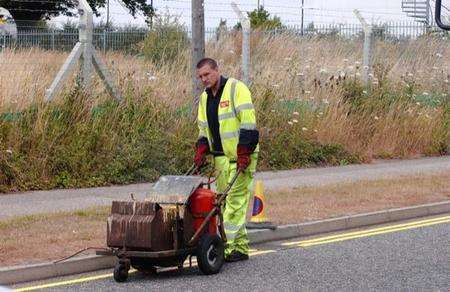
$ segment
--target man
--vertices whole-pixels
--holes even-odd
[[[249,242],[245,225],[246,217],[257,161],[259,133],[256,127],[256,119],[250,91],[244,83],[232,78],[227,79],[221,75],[216,61],[210,58],[204,58],[197,63],[197,75],[205,87],[199,101],[198,114],[199,137],[196,146],[195,164],[199,169],[206,161],[205,156],[210,153],[214,155],[214,163],[217,176],[216,184],[218,193],[224,191],[238,169],[241,172],[226,199],[223,212],[224,226],[227,239],[227,244],[225,250],[225,260],[231,262],[248,259]]]

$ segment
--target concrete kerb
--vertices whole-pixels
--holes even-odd
[[[292,238],[337,231],[354,228],[416,218],[441,214],[446,213],[450,213],[450,201],[434,203],[410,207],[392,209],[381,211],[342,217],[303,223],[280,226],[275,230],[251,230],[249,233],[250,242],[253,244],[279,240],[283,240]],[[7,285],[40,280],[61,276],[65,276],[80,273],[93,271],[108,268],[112,268],[116,262],[116,258],[109,256],[92,256],[88,256],[75,258],[62,262],[56,264],[52,263],[48,263],[0,268],[0,285]]]

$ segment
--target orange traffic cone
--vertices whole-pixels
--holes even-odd
[[[266,209],[263,184],[261,180],[256,181],[254,198],[253,203],[252,216],[249,223],[245,226],[250,229],[277,229],[272,223],[268,221],[265,210]]]

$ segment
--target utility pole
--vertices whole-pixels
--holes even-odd
[[[150,3],[151,7],[152,12],[151,10],[150,21],[150,29],[154,28],[153,27],[153,17],[154,13],[153,0],[151,0],[151,5]]]
[[[302,2],[301,7],[301,35],[304,35],[304,0],[300,1]]]
[[[191,4],[192,16],[192,78],[193,88],[194,102],[193,113],[196,113],[196,109],[199,101],[199,97],[203,89],[200,82],[197,78],[196,73],[196,65],[205,55],[205,31],[204,8],[204,0],[192,0]]]

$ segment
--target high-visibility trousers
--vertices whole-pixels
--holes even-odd
[[[254,175],[256,168],[258,155],[254,152],[251,156],[251,160],[250,164],[244,172],[240,174],[228,194],[226,198],[223,210],[224,228],[227,239],[227,243],[225,249],[225,256],[227,256],[233,251],[238,251],[244,254],[249,254],[249,242],[245,226],[246,220],[246,216],[253,187]],[[216,189],[219,193],[224,191],[235,174],[237,169],[237,162],[230,162],[226,156],[216,156],[214,160],[215,169],[217,177],[216,184]]]

